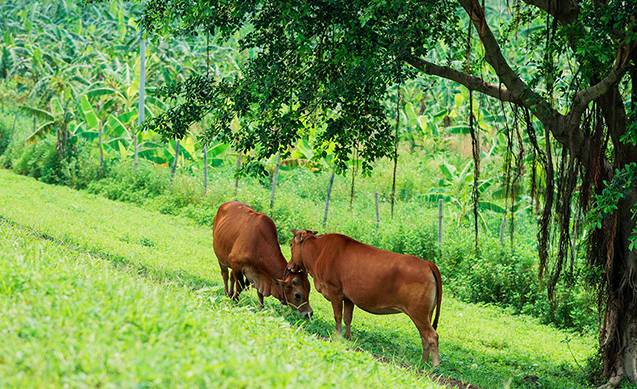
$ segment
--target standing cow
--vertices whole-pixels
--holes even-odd
[[[271,295],[280,300],[282,304],[295,308],[307,318],[310,318],[313,312],[309,302],[310,285],[305,272],[292,272],[287,269],[287,264],[281,252],[274,223],[268,216],[253,210],[246,205],[236,201],[223,203],[219,208],[215,217],[213,229],[213,248],[218,260],[224,282],[224,287],[226,295],[236,300],[246,284],[244,277],[254,286],[258,293],[259,303],[263,306],[263,298]],[[229,278],[229,269],[231,273]]]
[[[292,256],[289,266],[291,270],[304,270],[312,276],[316,289],[332,304],[337,333],[341,333],[341,319],[345,318],[345,338],[351,338],[351,324],[354,305],[372,314],[406,313],[418,329],[422,340],[423,352],[423,361],[427,362],[431,350],[433,366],[439,365],[438,336],[436,331],[442,296],[441,276],[436,265],[413,256],[399,254],[379,249],[362,243],[341,234],[316,235],[316,232],[307,230],[293,230],[294,237],[291,244]],[[432,323],[434,308],[436,312]]]

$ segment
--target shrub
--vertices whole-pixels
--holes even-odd
[[[1,122],[0,123],[0,155],[3,155],[11,142],[12,137],[12,133],[9,127],[5,124]]]
[[[44,182],[69,186],[81,190],[98,177],[99,171],[99,165],[96,158],[91,152],[91,148],[84,144],[77,144],[67,156],[61,157],[57,151],[54,137],[49,136],[31,144],[12,142],[3,158],[3,167],[12,167],[16,173],[33,177]]]
[[[87,188],[89,192],[103,195],[108,198],[115,200],[126,201],[141,204],[164,193],[170,185],[170,176],[166,170],[157,168],[147,161],[140,160],[136,169],[131,160],[123,160],[115,163],[109,171],[107,176],[99,180],[90,183]]]
[[[316,229],[322,232],[340,232],[366,243],[395,252],[410,254],[436,262],[441,271],[446,291],[467,302],[492,304],[510,308],[515,312],[533,315],[557,326],[585,330],[595,327],[594,299],[583,283],[558,284],[555,302],[549,302],[537,274],[537,255],[535,245],[535,230],[530,216],[516,221],[516,240],[513,248],[508,244],[502,245],[497,237],[499,219],[481,228],[480,255],[475,253],[472,224],[458,225],[454,219],[446,216],[442,251],[438,248],[436,232],[437,209],[426,207],[426,203],[418,196],[411,195],[415,184],[409,184],[404,198],[413,198],[408,202],[398,201],[394,223],[388,213],[387,194],[381,193],[381,225],[376,227],[373,204],[373,191],[381,185],[364,181],[358,189],[353,209],[349,209],[349,183],[340,177],[336,180],[330,209],[328,227],[320,226],[328,173],[317,174],[300,170],[285,173],[277,189],[275,208],[269,211],[269,185],[264,185],[260,178],[242,177],[239,192],[239,198],[257,210],[271,215],[276,223],[281,244],[287,246],[292,228]],[[80,187],[87,186],[89,191],[116,200],[132,202],[169,214],[184,216],[199,224],[211,226],[216,209],[221,203],[234,198],[234,180],[232,167],[222,167],[211,171],[208,195],[204,195],[200,179],[190,175],[178,175],[172,183],[168,170],[142,160],[136,169],[130,160],[115,161],[99,180],[97,158],[79,145],[73,159],[60,160],[57,156],[54,139],[47,138],[34,145],[10,145],[3,160],[21,174],[27,174],[44,181]],[[576,281],[584,278],[576,275]]]

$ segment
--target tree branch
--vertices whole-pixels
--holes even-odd
[[[486,82],[480,78],[476,77],[454,69],[450,67],[438,65],[415,56],[409,56],[404,59],[408,64],[421,71],[427,74],[436,76],[454,81],[468,88],[485,94],[505,102],[511,102],[517,104],[522,104],[519,100],[514,97],[508,89],[500,85]]]
[[[458,0],[469,16],[477,31],[485,50],[485,58],[495,71],[499,78],[506,86],[510,91],[514,98],[518,99],[525,106],[548,127],[555,127],[561,115],[554,109],[540,96],[529,87],[508,64],[501,51],[500,47],[486,21],[484,12],[478,0]]]
[[[564,116],[556,110],[544,99],[529,87],[509,65],[503,55],[499,45],[487,23],[484,12],[478,0],[458,0],[469,16],[477,31],[485,51],[485,58],[495,71],[499,78],[506,86],[514,98],[520,100],[523,106],[527,107],[551,132],[556,140],[573,151],[580,160],[586,163],[590,158],[590,142],[584,135],[579,126],[579,117],[576,121],[572,115]]]
[[[575,95],[572,106],[571,111],[569,115],[571,119],[579,121],[579,118],[590,102],[598,99],[610,91],[621,79],[627,70],[629,65],[632,53],[636,45],[630,47],[623,47],[618,50],[614,67],[603,79],[596,84],[592,85],[587,88],[580,91]]]
[[[535,6],[545,11],[557,19],[560,23],[564,25],[572,23],[576,20],[579,14],[579,7],[577,3],[571,0],[522,0],[527,4]]]

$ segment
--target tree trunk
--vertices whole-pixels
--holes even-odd
[[[629,250],[629,237],[635,227],[635,222],[631,216],[631,208],[637,206],[637,188],[633,188],[630,194],[621,202],[617,213],[611,223],[617,223],[617,229],[609,253],[613,259],[608,272],[608,294],[606,302],[606,309],[603,326],[600,333],[600,347],[604,364],[604,373],[609,379],[609,386],[616,386],[624,376],[632,382],[637,382],[637,250]]]
[[[629,250],[629,238],[635,227],[635,222],[632,217],[632,209],[637,207],[637,187],[633,188],[619,203],[616,213],[605,220],[609,232],[601,244],[606,244],[606,258],[600,258],[597,262],[606,263],[606,310],[599,340],[605,374],[609,379],[609,386],[616,386],[623,376],[633,382],[637,382],[637,250]],[[598,100],[614,147],[615,168],[623,168],[629,163],[637,161],[637,147],[620,142],[621,135],[626,133],[628,120],[623,102],[618,87],[614,87]]]

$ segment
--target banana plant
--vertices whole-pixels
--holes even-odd
[[[441,199],[448,203],[455,205],[457,211],[455,220],[459,225],[465,218],[471,208],[472,200],[473,172],[473,162],[469,161],[464,164],[461,169],[456,169],[456,167],[443,160],[438,163],[441,177],[437,182],[435,187],[431,188],[425,196],[426,200],[431,203],[436,203]],[[479,211],[492,211],[498,213],[505,213],[505,209],[499,205],[493,202],[480,200],[478,204]],[[493,179],[489,178],[478,181],[478,191],[480,195],[484,194],[493,184]],[[486,225],[483,215],[479,214],[480,219],[483,225]]]

